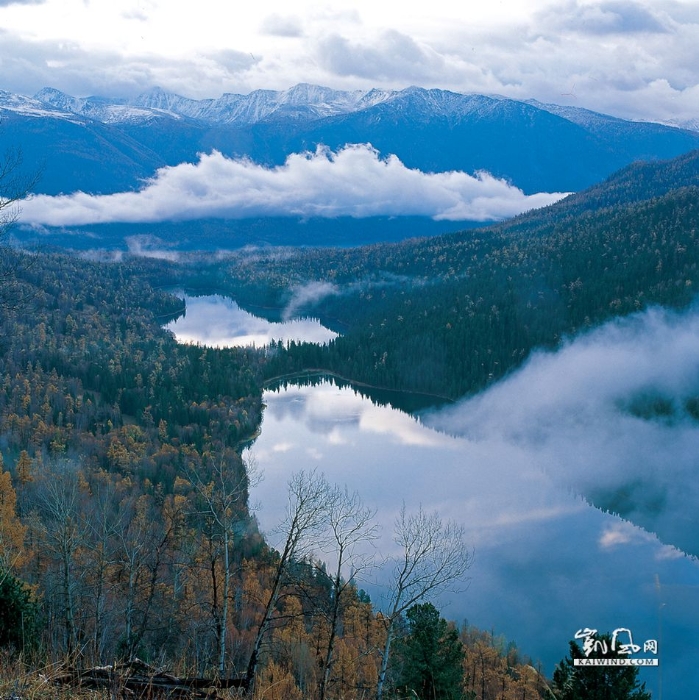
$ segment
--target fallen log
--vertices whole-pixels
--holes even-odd
[[[79,670],[73,669],[52,678],[53,683],[79,688],[119,690],[125,697],[141,699],[160,697],[178,699],[200,698],[210,700],[218,699],[217,689],[226,688],[244,688],[248,685],[245,676],[231,678],[178,677],[157,669],[139,659],[134,659],[128,662]]]

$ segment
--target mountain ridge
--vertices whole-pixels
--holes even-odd
[[[224,93],[218,98],[193,99],[154,86],[131,99],[102,96],[75,97],[52,87],[44,87],[31,97],[15,95],[23,101],[35,100],[60,111],[114,124],[119,117],[131,121],[136,114],[147,120],[156,117],[188,118],[209,123],[250,124],[266,119],[279,112],[286,116],[321,118],[357,112],[382,103],[414,100],[417,95],[436,115],[469,114],[475,104],[513,103],[530,105],[536,109],[549,112],[577,124],[584,125],[602,121],[630,122],[637,124],[656,124],[682,130],[698,130],[693,120],[686,125],[656,121],[643,121],[629,120],[584,108],[546,103],[534,99],[520,100],[498,95],[457,92],[435,88],[412,86],[399,90],[377,89],[345,91],[306,83],[299,83],[286,90],[257,89],[247,94]],[[0,109],[12,109],[6,100],[11,93],[0,91]],[[295,115],[291,107],[299,110]]]
[[[465,94],[413,86],[399,91],[381,89],[342,91],[301,83],[284,91],[258,90],[245,95],[225,94],[217,99],[193,100],[156,87],[130,100],[105,97],[77,98],[52,88],[44,88],[31,98],[0,91],[0,147],[17,147],[25,153],[27,167],[44,170],[36,193],[55,194],[79,191],[105,194],[138,189],[162,167],[197,162],[200,154],[216,150],[228,158],[249,160],[264,167],[280,167],[291,154],[313,152],[320,146],[336,151],[350,144],[371,144],[382,158],[396,155],[407,167],[429,173],[459,171],[471,174],[482,170],[509,182],[526,193],[581,191],[634,161],[671,158],[699,147],[699,132],[648,122],[633,122],[583,109],[512,99],[496,95]]]

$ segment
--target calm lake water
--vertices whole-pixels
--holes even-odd
[[[383,532],[376,549],[383,555],[392,553],[392,524],[403,502],[409,510],[421,507],[464,524],[475,552],[468,589],[437,601],[443,615],[458,622],[466,621],[515,641],[523,652],[540,661],[549,677],[576,631],[587,626],[604,632],[623,627],[632,630],[635,643],[658,640],[660,667],[641,672],[649,690],[669,700],[699,696],[696,662],[699,657],[699,564],[685,552],[696,552],[698,539],[696,486],[699,455],[699,426],[680,416],[673,422],[644,421],[625,412],[622,399],[640,390],[682,394],[691,384],[699,391],[699,316],[676,318],[649,314],[630,323],[613,325],[557,352],[537,355],[527,366],[478,397],[416,417],[387,405],[379,405],[349,386],[338,386],[329,378],[312,386],[292,385],[266,391],[262,431],[249,450],[265,477],[250,496],[262,529],[271,533],[284,512],[287,480],[295,470],[317,468],[331,480],[359,492],[366,503],[374,507]],[[600,511],[578,494],[591,494],[591,483],[601,491],[630,493],[625,502],[626,518]],[[379,606],[385,594],[381,569],[361,583]],[[205,335],[190,339],[210,343]],[[217,324],[215,313],[205,325]]]
[[[291,340],[325,344],[337,336],[337,333],[323,326],[319,320],[306,318],[275,322],[254,315],[240,308],[234,300],[218,295],[193,297],[185,294],[186,314],[165,326],[174,333],[178,341],[188,343],[199,343],[213,347],[254,346],[260,347],[279,340],[285,343]]]
[[[251,495],[262,529],[270,533],[285,509],[286,482],[291,472],[316,467],[331,480],[359,492],[366,503],[376,508],[383,535],[377,546],[382,555],[392,552],[391,528],[403,501],[412,510],[419,506],[464,524],[476,554],[467,591],[438,601],[444,616],[459,622],[466,621],[514,640],[524,652],[541,661],[547,675],[567,651],[567,643],[579,628],[590,627],[606,632],[623,626],[632,630],[635,642],[658,639],[662,657],[665,699],[692,696],[699,686],[694,680],[699,624],[699,568],[696,561],[625,520],[599,511],[555,481],[515,447],[448,436],[393,408],[377,405],[350,388],[339,388],[330,380],[318,386],[293,387],[265,392],[265,410],[261,434],[250,451],[265,477]],[[381,571],[362,583],[379,605],[383,595]],[[649,689],[657,691],[659,673],[654,668],[644,674]]]

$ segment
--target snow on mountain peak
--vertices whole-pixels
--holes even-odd
[[[50,117],[76,121],[74,114],[71,109],[67,109],[63,106],[54,105],[39,98],[33,98],[0,90],[0,112],[4,111],[13,112],[27,116],[39,118],[40,117]]]
[[[154,119],[185,119],[217,125],[247,125],[265,121],[309,121],[363,111],[385,104],[387,108],[402,113],[409,112],[419,119],[439,117],[456,120],[469,116],[488,118],[497,110],[543,110],[587,128],[596,128],[615,119],[608,116],[577,108],[543,104],[533,100],[522,102],[496,95],[463,94],[439,89],[429,89],[413,86],[400,91],[379,89],[344,91],[301,82],[285,91],[256,90],[246,94],[225,93],[218,98],[192,99],[154,87],[129,100],[98,97],[77,98],[50,87],[43,88],[32,99],[0,91],[0,108],[25,114],[75,120],[76,116],[110,124],[123,123],[145,123]]]

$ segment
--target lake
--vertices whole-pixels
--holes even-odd
[[[688,553],[697,551],[696,473],[699,450],[699,425],[679,413],[674,421],[644,420],[624,409],[627,398],[644,391],[668,396],[679,406],[687,390],[699,387],[699,316],[675,316],[658,311],[607,326],[552,353],[538,353],[526,366],[480,395],[451,406],[411,415],[327,378],[308,385],[290,385],[265,391],[262,430],[249,451],[266,478],[250,494],[262,531],[271,532],[285,511],[286,481],[295,470],[317,468],[331,480],[359,492],[366,503],[376,508],[383,535],[376,545],[381,555],[392,553],[392,524],[403,502],[409,511],[421,506],[465,525],[475,556],[467,589],[435,601],[446,618],[470,623],[515,641],[523,652],[540,661],[549,677],[577,630],[588,627],[604,632],[623,627],[632,630],[635,643],[658,640],[660,667],[641,671],[650,691],[669,700],[699,696],[695,668],[699,645],[699,565]],[[605,494],[625,493],[624,518],[591,505]],[[384,594],[381,569],[361,583],[380,607]]]
[[[236,302],[226,297],[218,295],[196,296],[184,295],[187,313],[164,326],[174,333],[179,342],[192,343],[199,343],[213,347],[250,346],[262,347],[280,339],[284,344],[291,340],[325,344],[337,336],[337,333],[323,326],[318,319],[308,318],[292,319],[276,322],[252,314],[239,307]]]
[[[317,386],[288,387],[266,393],[262,432],[250,451],[265,477],[250,497],[263,530],[270,533],[285,509],[285,484],[292,471],[317,467],[331,480],[359,492],[366,503],[376,508],[384,532],[377,549],[387,555],[392,550],[391,529],[403,501],[409,510],[419,506],[464,524],[476,554],[465,592],[438,600],[443,615],[458,622],[466,621],[516,641],[522,651],[543,663],[548,675],[567,652],[567,643],[579,628],[590,627],[606,632],[622,626],[633,630],[635,640],[659,639],[665,676],[664,698],[685,697],[680,691],[693,675],[697,649],[695,632],[699,627],[699,572],[697,562],[627,521],[602,512],[550,478],[533,460],[526,460],[517,448],[446,435],[391,407],[377,405],[351,388],[338,387],[331,379]],[[361,582],[379,605],[383,596],[380,571],[372,579]],[[644,673],[650,690],[657,690],[657,669]]]

